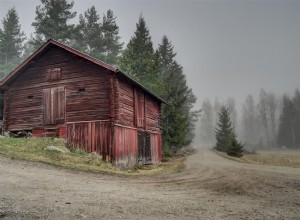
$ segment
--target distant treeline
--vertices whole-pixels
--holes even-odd
[[[202,114],[200,120],[200,137],[202,143],[211,146],[215,146],[215,128],[218,121],[218,113],[222,104],[224,104],[228,107],[235,129],[247,149],[262,149],[275,147],[300,149],[300,92],[297,88],[293,96],[286,95],[278,96],[275,95],[271,92],[266,92],[263,88],[260,92],[257,102],[250,94],[246,99],[243,104],[240,117],[239,118],[236,108],[234,98],[229,98],[226,103],[220,103],[217,98],[213,105],[210,100],[204,101],[202,105]]]
[[[194,133],[195,123],[201,111],[192,110],[197,98],[187,84],[186,79],[182,66],[175,60],[176,54],[174,51],[174,47],[169,39],[163,35],[162,40],[157,49],[154,49],[149,30],[146,25],[145,19],[141,15],[136,25],[136,29],[124,50],[119,33],[119,28],[116,22],[116,18],[112,10],[108,10],[101,18],[94,5],[87,9],[84,13],[79,15],[79,22],[76,24],[70,24],[70,19],[76,18],[77,12],[71,10],[75,2],[66,0],[41,0],[41,4],[36,7],[36,15],[32,25],[36,31],[30,37],[26,37],[20,26],[18,14],[15,8],[10,9],[2,21],[2,27],[0,30],[0,80],[18,65],[23,60],[43,44],[47,39],[51,38],[68,45],[105,62],[111,65],[117,66],[123,71],[146,86],[167,101],[169,105],[163,105],[162,109],[161,122],[163,137],[163,146],[166,151],[172,146],[178,148],[190,144],[194,137]]]

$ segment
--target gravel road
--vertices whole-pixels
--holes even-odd
[[[163,175],[152,177],[126,177],[73,171],[40,164],[13,160],[0,157],[0,219],[147,219],[292,219],[300,219],[300,169],[269,166],[252,165],[229,160],[220,156],[209,150],[199,150],[197,154],[188,157],[186,170],[177,174]]]

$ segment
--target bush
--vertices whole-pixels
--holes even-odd
[[[173,152],[168,148],[167,147],[163,147],[163,158],[171,158],[175,156]]]
[[[231,140],[231,144],[228,146],[227,151],[227,155],[235,157],[239,157],[243,156],[243,144],[241,144],[241,143],[237,141],[235,137],[234,136]]]

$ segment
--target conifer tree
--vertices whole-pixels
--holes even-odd
[[[36,6],[36,13],[35,22],[32,23],[32,26],[35,27],[35,32],[36,36],[30,43],[36,47],[36,48],[40,46],[46,39],[52,38],[61,42],[65,43],[69,42],[72,37],[74,30],[75,25],[71,24],[68,24],[69,20],[76,16],[76,12],[71,11],[73,7],[74,3],[73,1],[69,2],[66,0],[41,0],[42,5]]]
[[[2,25],[3,29],[0,29],[0,56],[1,60],[0,65],[0,79],[2,78],[11,71],[18,65],[21,60],[22,51],[24,46],[25,34],[21,30],[21,26],[19,23],[19,18],[16,10],[13,8],[8,11],[7,16],[2,19]]]
[[[120,43],[119,28],[116,23],[116,18],[114,15],[112,10],[108,10],[106,14],[106,15],[103,16],[102,24],[101,28],[103,36],[103,45],[102,60],[107,63],[112,65],[116,65],[117,64],[117,60],[119,56],[123,46],[123,43]]]
[[[218,114],[219,116],[219,120],[217,124],[217,128],[215,129],[216,135],[216,149],[219,151],[226,152],[230,145],[231,145],[231,141],[233,132],[233,128],[232,123],[230,119],[230,114],[228,109],[226,106],[222,106],[219,113]]]
[[[166,36],[164,36],[158,49],[160,56],[160,72],[159,76],[161,85],[160,95],[168,102],[168,106],[163,106],[162,111],[162,125],[164,144],[166,146],[174,146],[178,148],[190,144],[194,136],[195,123],[199,116],[200,111],[192,111],[196,98],[191,89],[187,86],[186,77],[181,66],[174,60],[176,53],[173,52],[173,46]]]
[[[216,135],[216,149],[219,151],[226,152],[229,156],[240,157],[243,155],[243,146],[245,146],[235,139],[237,138],[230,118],[230,113],[227,107],[223,105],[224,106],[221,106],[219,114],[218,112],[219,118],[219,120],[217,124],[217,128],[215,129]]]
[[[231,142],[226,151],[227,155],[234,157],[239,157],[243,156],[243,151],[244,151],[243,149],[244,145],[238,141],[237,140],[235,134],[233,133],[231,138]]]
[[[158,76],[157,67],[159,64],[156,56],[154,51],[149,30],[144,19],[141,15],[138,22],[136,25],[136,30],[133,36],[129,42],[120,59],[119,64],[120,69],[127,73],[129,75],[143,84],[147,87],[151,89],[153,84],[156,84],[155,80],[158,80]]]
[[[79,17],[79,23],[76,27],[75,30],[75,42],[72,46],[79,50],[88,54],[96,58],[101,58],[101,53],[103,50],[103,41],[101,28],[100,17],[94,6],[93,6],[83,13],[85,14],[84,15],[80,14]]]

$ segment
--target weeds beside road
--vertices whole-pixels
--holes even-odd
[[[101,156],[95,153],[87,153],[81,150],[75,149],[69,149],[65,147],[65,142],[63,139],[49,138],[6,138],[0,138],[0,155],[8,157],[12,159],[18,159],[35,162],[39,162],[57,166],[65,168],[74,169],[85,171],[119,174],[124,175],[153,175],[155,174],[181,172],[184,168],[184,157],[171,159],[157,166],[144,166],[127,169],[119,169],[102,160]],[[45,150],[49,146],[54,146],[60,149],[63,152]]]

